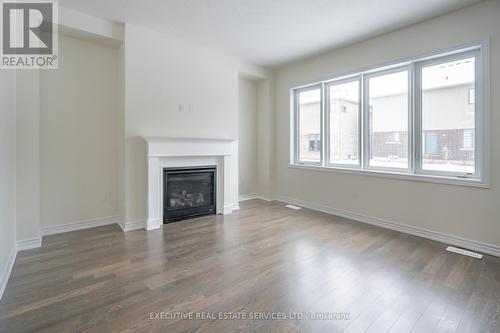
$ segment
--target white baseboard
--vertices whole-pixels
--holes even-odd
[[[126,230],[129,231],[138,230],[142,228],[148,231],[160,229],[162,227],[163,223],[163,219],[161,218],[151,218],[153,219],[149,219],[144,223],[140,221],[127,222],[127,226]]]
[[[2,271],[0,273],[0,300],[1,300],[6,287],[17,255],[17,248],[14,246],[10,253],[6,264]]]
[[[70,223],[61,225],[57,225],[42,227],[42,235],[45,236],[57,234],[74,231],[91,228],[114,224],[119,224],[119,216],[111,216],[107,217],[87,220]]]
[[[275,198],[264,195],[257,195],[256,198],[257,199],[269,202],[275,201]]]
[[[223,210],[222,214],[224,215],[231,214],[233,209],[232,206],[232,204],[228,204],[223,206]],[[217,212],[218,214],[220,213],[218,212]]]
[[[255,193],[251,193],[253,194],[239,195],[239,199],[238,197],[239,202],[244,201],[255,199],[257,198],[257,194]]]
[[[495,256],[500,258],[500,247],[495,245],[480,242],[434,231],[427,229],[406,225],[391,221],[379,218],[356,213],[349,211],[338,209],[320,204],[282,196],[278,196],[276,200],[284,203],[296,205],[322,212],[377,226],[388,229],[405,233],[440,242],[450,245],[458,246],[467,249]]]
[[[123,220],[121,218],[120,220],[117,224],[120,226],[124,233],[125,232],[126,232],[138,230],[145,229],[145,223],[142,221],[135,221],[123,222]]]
[[[264,195],[260,195],[256,193],[253,194],[244,195],[240,195],[239,198],[239,202],[246,201],[250,200],[257,199],[269,202],[273,201],[274,199],[270,197],[268,197]]]
[[[42,241],[42,236],[30,239],[20,240],[17,241],[17,247],[18,251],[20,251],[32,249],[41,247]]]
[[[232,204],[232,208],[233,212],[235,210],[239,210],[240,208],[239,203],[237,202]]]

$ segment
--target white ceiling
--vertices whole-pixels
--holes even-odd
[[[304,57],[393,30],[472,4],[481,0],[84,0],[59,0],[60,5],[111,20],[138,24],[162,32],[200,44],[232,53],[247,61],[264,66],[277,67]]]

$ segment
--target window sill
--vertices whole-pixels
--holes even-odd
[[[490,184],[477,179],[466,179],[458,177],[452,177],[428,175],[411,174],[396,172],[390,172],[375,170],[364,170],[347,168],[323,166],[319,165],[297,164],[289,164],[289,168],[294,169],[308,170],[324,172],[330,172],[357,175],[378,177],[421,182],[441,184],[461,186],[490,189]]]

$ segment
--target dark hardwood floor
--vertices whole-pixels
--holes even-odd
[[[205,217],[168,225],[161,230],[123,233],[118,226],[109,226],[45,237],[41,248],[19,253],[0,307],[0,333],[26,332],[309,332],[500,332],[500,258],[487,256],[479,260],[447,252],[443,244],[304,209],[297,211],[285,208],[283,204],[253,200],[241,203],[241,210],[231,215]],[[188,315],[209,317],[204,319],[182,320]],[[322,320],[314,320],[313,315],[335,316]],[[218,319],[219,315],[240,317],[231,320]],[[276,316],[287,317],[278,321]]]

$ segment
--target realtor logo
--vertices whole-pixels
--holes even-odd
[[[5,69],[56,69],[58,65],[57,49],[58,43],[57,26],[58,28],[58,21],[57,0],[36,0],[26,1],[2,0],[1,3],[1,57],[0,68]]]

